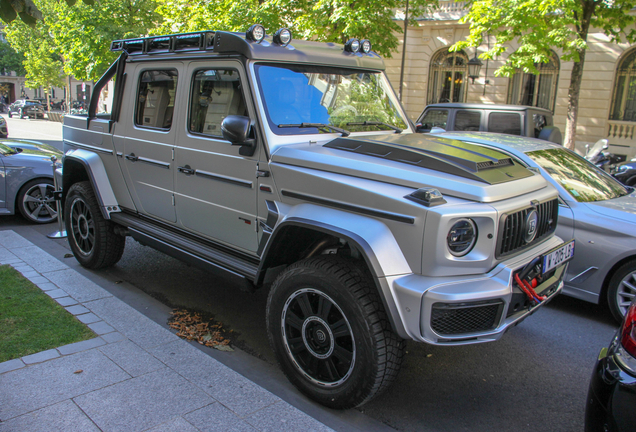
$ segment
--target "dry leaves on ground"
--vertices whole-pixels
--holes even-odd
[[[213,320],[204,321],[201,314],[183,309],[176,309],[171,313],[172,317],[169,322],[169,326],[177,331],[177,336],[189,340],[197,341],[199,344],[225,351],[233,351],[229,346],[230,342],[224,335],[224,330],[221,323],[214,322]]]

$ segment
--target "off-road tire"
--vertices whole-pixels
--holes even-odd
[[[322,255],[297,262],[282,272],[272,285],[267,302],[267,326],[270,344],[285,375],[300,391],[312,399],[326,406],[337,409],[346,409],[362,405],[375,397],[391,385],[398,374],[404,355],[404,341],[391,331],[390,324],[378,293],[369,276],[353,262],[339,257]],[[327,342],[321,337],[313,337],[321,331],[326,336]],[[346,359],[351,352],[353,360],[348,365]],[[303,324],[295,319],[300,313]],[[331,378],[327,381],[323,377],[328,374]],[[322,347],[316,345],[320,342],[325,343]],[[327,308],[329,300],[333,306]],[[327,358],[317,358],[318,354]]]
[[[624,264],[614,272],[608,284],[607,297],[607,301],[610,312],[617,322],[622,322],[631,301],[631,297],[625,294],[636,294],[636,260],[632,260]]]
[[[93,189],[88,181],[74,183],[69,190],[64,207],[64,219],[69,243],[74,255],[80,264],[86,268],[95,269],[110,267],[119,261],[122,256],[125,245],[125,237],[115,233],[113,223],[103,217]]]

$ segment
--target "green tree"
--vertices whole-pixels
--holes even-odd
[[[9,43],[0,43],[0,72],[7,73],[13,71],[17,73],[17,75],[24,75],[26,72],[23,66],[24,55],[20,53],[13,49]]]
[[[12,22],[19,16],[24,23],[32,27],[36,25],[37,21],[43,19],[42,13],[33,0],[0,0],[0,18],[3,22],[8,23]],[[69,6],[73,6],[78,0],[64,0]],[[87,4],[93,4],[95,0],[82,0]]]
[[[50,94],[49,89],[52,87],[62,87],[64,84],[62,71],[63,67],[62,62],[59,56],[54,54],[46,42],[39,44],[35,51],[31,51],[26,53],[24,64],[26,71],[26,80],[25,85],[30,88],[34,89],[42,86],[45,91],[48,111],[50,111]]]
[[[594,0],[486,0],[473,2],[469,12],[461,21],[470,23],[470,34],[465,41],[457,42],[451,49],[458,49],[481,46],[484,35],[494,36],[495,41],[486,52],[481,54],[479,58],[492,59],[503,54],[509,47],[511,42],[516,41],[520,46],[507,56],[506,63],[494,73],[498,76],[512,76],[519,68],[525,72],[538,73],[535,64],[548,62],[551,48],[561,50],[563,60],[574,62],[569,84],[567,118],[564,145],[570,149],[574,149],[579,99],[588,35],[590,29],[598,29],[615,42],[625,41],[632,42],[636,41],[636,32],[632,26],[636,17],[629,13],[636,5],[636,0],[626,0],[621,2]]]

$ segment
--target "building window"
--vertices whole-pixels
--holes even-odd
[[[466,83],[468,56],[462,51],[450,52],[446,49],[435,54],[431,62],[429,75],[428,96],[427,104],[447,102],[465,102],[466,98]]]
[[[610,116],[610,120],[629,121],[636,122],[636,48],[626,55],[620,61],[617,68],[612,100]]]
[[[551,57],[548,63],[544,63],[534,64],[539,71],[538,75],[530,73],[523,73],[520,69],[510,80],[507,104],[541,107],[552,111],[554,110],[558,80],[559,68],[559,63],[558,56],[553,52]]]

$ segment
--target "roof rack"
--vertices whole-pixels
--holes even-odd
[[[110,50],[114,52],[119,52],[123,51],[130,55],[135,55],[174,52],[195,51],[213,50],[215,33],[214,31],[204,31],[200,32],[194,32],[132,39],[116,40],[111,43]]]

